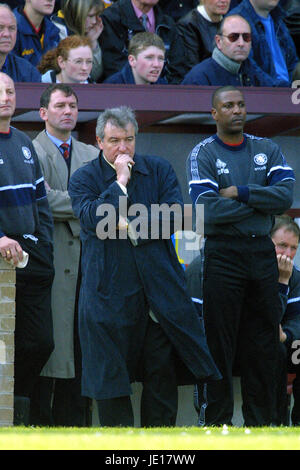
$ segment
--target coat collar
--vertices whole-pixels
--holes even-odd
[[[49,158],[52,162],[53,167],[57,174],[58,179],[61,183],[62,187],[66,189],[66,185],[68,180],[68,169],[66,164],[63,159],[60,151],[57,147],[46,134],[45,130],[41,131],[36,138],[36,139],[47,154]],[[85,157],[81,148],[80,151],[77,147],[80,143],[75,139],[71,135],[71,146],[72,150],[71,165],[71,169],[70,174],[72,174],[76,169],[92,160],[96,157],[91,158],[89,154]]]

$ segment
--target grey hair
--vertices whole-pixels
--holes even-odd
[[[293,218],[286,214],[283,214],[283,215],[275,217],[275,221],[270,233],[271,239],[275,234],[276,232],[282,228],[284,228],[286,231],[291,232],[298,238],[298,241],[300,241],[300,229],[298,225],[294,220]]]
[[[5,3],[2,3],[1,1],[0,6],[0,7],[4,7],[11,11],[12,13],[13,11],[13,10],[9,4]]]
[[[134,127],[136,136],[138,132],[138,124],[136,120],[135,113],[130,107],[125,106],[121,106],[116,108],[107,109],[99,115],[97,121],[96,130],[96,134],[102,141],[104,137],[105,126],[108,122],[119,128],[125,129],[130,122]]]
[[[10,11],[15,18],[15,15],[13,11],[13,10],[9,4],[5,3],[0,3],[0,7],[3,7]]]

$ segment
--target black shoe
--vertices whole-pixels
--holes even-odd
[[[30,400],[28,397],[16,396],[14,398],[14,417],[13,424],[16,426],[29,426],[30,404]]]

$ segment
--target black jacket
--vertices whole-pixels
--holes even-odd
[[[177,21],[191,10],[197,7],[199,3],[199,0],[160,0],[159,3],[160,7],[164,13],[170,16],[176,21]]]
[[[103,31],[99,38],[100,45],[103,57],[104,74],[103,79],[117,72],[124,66],[128,59],[128,45],[131,38],[137,33],[145,31],[143,27],[136,15],[130,0],[120,0],[106,9],[101,16],[103,21],[104,27]],[[170,16],[164,15],[160,7],[156,6],[154,8],[156,27],[156,34],[163,39],[166,49],[166,64],[162,74],[167,79],[168,83],[180,83],[187,71],[183,42],[177,31],[174,20]]]
[[[187,59],[188,69],[191,69],[195,65],[207,58],[210,57],[215,46],[215,36],[220,23],[211,22],[207,20],[199,13],[197,9],[194,9],[178,21],[177,26],[179,32],[182,37],[184,43]]]

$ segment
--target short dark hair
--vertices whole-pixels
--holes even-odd
[[[276,216],[275,221],[270,233],[271,239],[279,229],[284,228],[288,231],[293,233],[298,239],[299,242],[300,238],[300,228],[298,224],[293,220],[293,218],[286,214],[282,214],[284,215]]]
[[[72,88],[68,85],[63,83],[54,83],[49,86],[49,87],[45,89],[40,98],[40,107],[48,108],[52,93],[53,93],[58,90],[62,92],[68,97],[74,95],[76,99],[76,100],[78,104],[78,98],[76,94]]]
[[[227,86],[222,86],[216,89],[212,95],[212,101],[211,99],[212,107],[215,108],[218,100],[221,93],[228,91],[238,91],[243,95],[242,91],[236,87],[232,85],[225,85]]]
[[[142,32],[134,35],[129,43],[128,51],[128,55],[132,55],[136,58],[139,53],[152,46],[154,46],[162,50],[165,55],[165,46],[163,40],[157,35],[153,33],[149,32]]]

